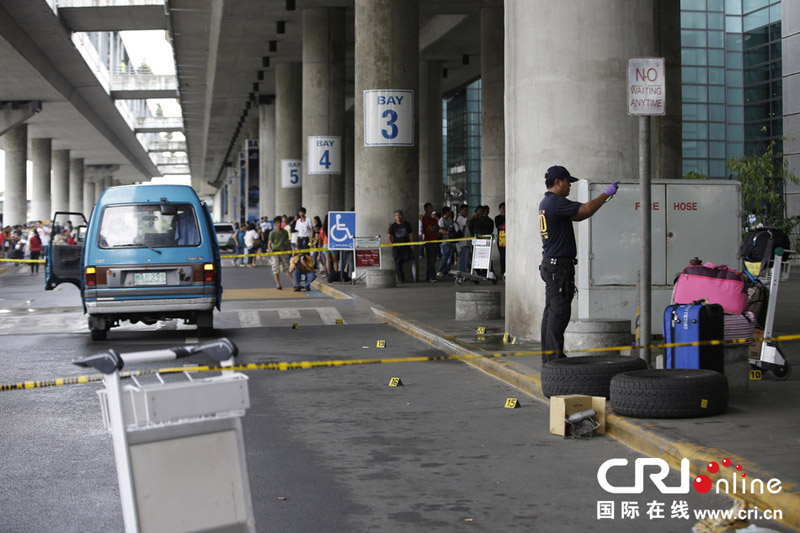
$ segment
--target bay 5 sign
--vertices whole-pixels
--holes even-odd
[[[364,99],[364,146],[414,146],[414,93],[410,90],[366,90],[363,95]]]
[[[281,188],[298,188],[302,186],[302,160],[286,159],[280,159],[281,177]]]
[[[665,95],[666,91],[664,58],[646,57],[630,57],[627,64],[627,111],[629,115],[660,116],[665,115]]]

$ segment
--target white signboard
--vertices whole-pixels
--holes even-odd
[[[627,68],[627,87],[628,115],[661,116],[665,115],[665,69],[664,58],[639,58],[633,57],[628,59]]]
[[[283,159],[280,161],[281,175],[281,188],[298,188],[302,186],[302,160],[287,159]]]
[[[365,146],[384,146],[388,145],[401,146],[414,146],[414,93],[410,90],[365,90],[364,95],[364,140]]]
[[[340,174],[342,171],[341,159],[342,147],[342,138],[338,136],[309,136],[307,149],[308,157],[308,174]]]

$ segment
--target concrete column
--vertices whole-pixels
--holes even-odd
[[[240,178],[237,171],[228,169],[228,177],[226,181],[227,185],[227,220],[233,223],[238,222],[242,222],[236,199],[237,200],[240,195]]]
[[[51,207],[52,212],[48,219],[54,213],[58,211],[69,211],[69,192],[70,170],[70,150],[54,150],[52,153],[52,166],[53,172],[51,184],[51,194],[52,198]]]
[[[69,211],[83,213],[86,217],[87,213],[84,213],[83,196],[84,170],[84,158],[71,159],[70,165],[69,184]]]
[[[267,216],[271,218],[275,216],[275,197],[276,185],[275,180],[276,176],[275,153],[276,132],[275,127],[275,106],[274,101],[258,105],[259,119],[259,190],[260,194],[259,207],[259,217]]]
[[[95,183],[87,179],[84,179],[83,186],[82,202],[83,206],[83,212],[88,221],[88,219],[95,203]]]
[[[27,223],[27,124],[22,123],[5,132],[2,137],[5,154],[5,183],[3,209],[3,226],[11,226]]]
[[[344,210],[350,210],[354,209],[355,203],[355,145],[354,147],[355,138],[354,111],[352,110],[345,113],[344,155]]]
[[[503,53],[504,33],[503,6],[481,8],[481,184],[481,202],[490,207],[490,213],[499,214],[498,205],[505,200],[505,152],[504,81],[504,57]]]
[[[281,167],[281,160],[302,160],[303,153],[302,138],[302,64],[297,62],[277,64],[275,69],[276,105],[276,154],[275,158],[276,172],[276,202],[274,216],[294,214],[301,205],[302,193],[302,187],[292,188],[284,188],[282,184]]]
[[[656,50],[654,56],[665,58],[666,91],[665,116],[651,120],[652,134],[652,164],[651,175],[653,179],[678,179],[682,177],[682,93],[680,15],[680,3],[668,0],[655,0],[654,33]]]
[[[96,204],[100,197],[100,196],[105,188],[105,178],[102,178],[94,182],[94,204]]]
[[[800,8],[795,1],[783,0],[781,4],[782,22],[782,50],[783,58],[782,65],[783,87],[782,91],[783,119],[783,131],[786,136],[783,149],[785,158],[788,162],[791,172],[800,176],[800,139],[796,134],[800,129],[800,99],[796,95],[800,94],[800,62],[796,60],[800,55]],[[787,216],[800,216],[800,187],[790,182],[786,184],[785,199],[787,209]],[[796,229],[794,233],[795,238],[800,237]]]
[[[345,56],[345,10],[341,8],[315,8],[303,10],[303,61],[302,120],[303,176],[302,202],[310,216],[319,216],[323,219],[329,210],[342,210],[344,206],[344,174],[309,174],[309,164],[307,142],[309,136],[336,136],[341,138],[338,148],[343,159],[344,118]]]
[[[441,78],[442,67],[439,61],[424,61],[420,63],[419,96],[419,208],[421,213],[425,203],[431,202],[437,212],[441,209],[444,199],[444,189],[442,169],[442,99]]]
[[[50,138],[31,139],[32,164],[32,183],[31,216],[31,220],[50,220],[52,215],[51,208],[51,190],[52,142]]]
[[[355,120],[355,206],[358,213],[357,235],[386,235],[388,226],[393,222],[393,212],[397,209],[403,210],[415,233],[417,228],[419,193],[419,142],[416,116],[414,122],[414,146],[365,146],[364,127],[364,91],[385,89],[410,90],[418,96],[419,56],[419,8],[418,3],[405,0],[355,0],[355,7]],[[391,248],[382,248],[383,268],[391,268],[392,262]],[[415,104],[415,115],[419,109]]]
[[[648,56],[654,52],[653,23],[654,17],[653,0],[632,3],[625,0],[600,0],[553,3],[547,0],[507,0],[505,4],[505,83],[507,218],[507,247],[506,330],[524,339],[539,339],[541,318],[545,300],[544,285],[537,272],[541,259],[540,240],[530,240],[531,223],[545,192],[544,174],[549,165],[564,165],[577,177],[607,182],[612,179],[635,178],[638,174],[638,119],[626,114],[626,59],[632,56]],[[571,39],[569,47],[552,46],[564,39],[564,27],[579,39]],[[620,209],[611,204],[604,209]]]

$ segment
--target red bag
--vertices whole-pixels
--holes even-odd
[[[744,277],[737,271],[724,266],[716,266],[709,262],[704,265],[691,265],[686,267],[676,279],[673,299],[675,304],[690,304],[699,300],[706,300],[710,303],[720,304],[723,308],[725,313],[740,314],[746,310],[748,305],[748,295],[746,291]]]

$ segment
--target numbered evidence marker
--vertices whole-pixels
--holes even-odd
[[[281,188],[285,189],[292,188],[300,188],[302,185],[302,160],[288,159],[281,159]]]
[[[749,371],[749,379],[752,380],[762,380],[762,370],[757,370],[753,369]]]
[[[390,379],[389,386],[392,387],[404,386],[400,378],[394,377]]]
[[[478,326],[476,330],[477,334],[482,335],[486,333],[486,327],[484,326]]]
[[[378,349],[379,348],[385,348],[386,346],[386,341],[384,340],[378,340],[376,345]]]
[[[341,157],[342,147],[342,138],[338,136],[309,136],[307,140],[308,174],[340,174],[342,171]]]
[[[507,408],[512,408],[512,409],[521,407],[521,404],[519,403],[517,398],[507,398],[506,402],[504,407]]]
[[[336,319],[335,324],[338,325],[343,325],[344,323],[343,319],[339,318],[340,319]]]
[[[387,90],[366,90],[363,95],[364,101],[364,146],[414,146],[414,92],[410,90]]]
[[[516,337],[508,333],[505,333],[503,339],[503,343],[506,344],[516,344]]]

